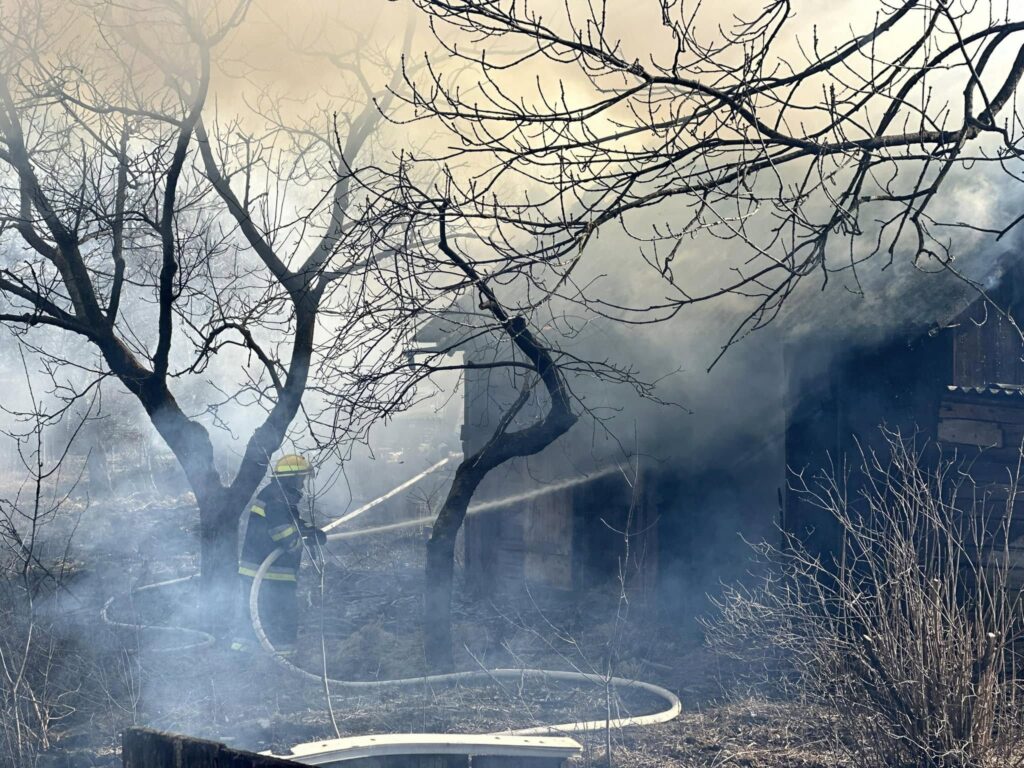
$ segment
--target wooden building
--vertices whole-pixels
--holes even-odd
[[[986,497],[994,507],[1005,506],[1010,473],[1015,471],[1024,445],[1024,341],[1011,317],[1024,315],[1023,281],[1008,276],[988,301],[980,297],[926,331],[868,349],[856,350],[821,375],[813,375],[804,349],[788,349],[786,363],[789,396],[785,454],[789,471],[810,474],[823,469],[827,461],[853,468],[860,463],[860,449],[884,448],[880,425],[914,439],[928,462],[955,455],[968,460],[977,495]],[[782,526],[806,542],[812,551],[824,553],[839,551],[839,529],[829,515],[808,502],[800,493],[789,490],[785,496]],[[1024,545],[1024,496],[1009,535],[1019,545]]]
[[[475,501],[530,494],[527,498],[466,519],[463,554],[467,584],[483,594],[542,588],[570,593],[584,589],[616,589],[620,573],[628,573],[633,590],[657,596],[658,608],[673,617],[692,617],[706,610],[705,593],[717,591],[720,582],[741,578],[751,562],[749,542],[777,536],[776,521],[821,555],[840,550],[840,531],[832,517],[789,488],[787,470],[812,475],[830,465],[853,467],[859,463],[861,450],[886,449],[881,425],[926,445],[926,461],[955,454],[968,460],[980,491],[997,507],[1008,496],[1008,472],[1015,469],[1024,443],[1024,341],[1010,317],[1024,315],[1024,280],[1010,274],[987,300],[964,301],[917,330],[847,351],[822,369],[821,356],[803,345],[785,350],[786,423],[783,449],[768,437],[704,468],[648,463],[631,482],[620,472],[610,472],[590,456],[587,440],[574,431],[528,462],[516,461],[493,472]],[[480,447],[517,391],[504,369],[478,368],[465,371],[461,443],[466,454]],[[1024,497],[1010,533],[1024,566]],[[421,340],[445,346],[453,337],[440,321]],[[494,350],[461,345],[457,349],[470,360],[494,360]],[[686,432],[685,439],[700,439],[700,435]],[[590,479],[569,485],[573,477]]]
[[[463,528],[463,559],[467,586],[479,595],[514,594],[523,591],[570,594],[585,590],[618,590],[623,582],[633,595],[646,595],[655,585],[659,559],[658,520],[655,511],[659,473],[595,460],[570,432],[538,456],[513,460],[490,472],[474,499],[474,505],[485,504],[486,510],[469,514]],[[518,394],[518,386],[505,368],[468,367],[463,374],[463,421],[460,438],[463,455],[470,455],[490,439],[499,419]],[[413,349],[446,349],[472,363],[491,361],[501,352],[477,341],[477,334],[468,331],[473,313],[454,314],[428,322],[416,335]],[[525,409],[517,423],[525,423],[538,415]],[[492,504],[497,499],[512,499],[499,507]]]

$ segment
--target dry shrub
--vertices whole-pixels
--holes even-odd
[[[955,768],[1020,765],[1023,736],[1013,644],[1022,635],[1021,591],[1014,574],[1010,530],[1020,471],[1007,473],[1008,500],[994,504],[972,480],[966,462],[941,458],[930,469],[913,443],[889,432],[885,454],[862,451],[862,464],[853,476],[832,472],[807,482],[797,477],[797,491],[838,523],[841,541],[838,553],[815,555],[791,535],[782,547],[758,546],[769,565],[754,587],[731,587],[716,602],[716,615],[704,624],[711,648],[754,665],[778,690],[797,697],[806,705],[798,710],[829,734],[837,757],[862,768]]]
[[[35,766],[40,752],[51,747],[52,727],[73,711],[66,701],[70,692],[64,679],[61,638],[54,629],[52,615],[45,607],[60,589],[67,560],[67,550],[62,550],[55,558],[40,545],[40,531],[52,518],[58,507],[42,508],[38,495],[30,495],[31,501],[25,504],[0,497],[0,763],[11,768]]]
[[[17,479],[10,494],[0,495],[0,764],[14,768],[36,768],[42,752],[52,747],[54,727],[75,712],[70,701],[79,682],[75,680],[67,650],[57,629],[54,608],[56,596],[62,591],[70,563],[71,538],[78,522],[73,520],[63,535],[51,535],[50,528],[60,518],[80,477],[65,478],[61,471],[72,443],[88,417],[88,413],[71,428],[71,436],[60,449],[50,450],[49,435],[60,423],[67,409],[47,413],[37,399],[25,367],[26,389],[31,398],[31,410],[17,411],[0,402],[0,416],[16,425],[9,429],[0,429],[0,444],[17,458],[14,475]]]

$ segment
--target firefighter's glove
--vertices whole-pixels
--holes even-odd
[[[317,545],[322,546],[327,543],[327,534],[319,528],[311,527],[306,532],[307,538],[315,541]]]

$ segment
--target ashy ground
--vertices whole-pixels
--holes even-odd
[[[174,500],[126,499],[82,510],[73,544],[74,566],[52,611],[61,641],[56,666],[78,681],[52,731],[52,743],[39,762],[40,768],[86,768],[118,765],[119,734],[126,725],[140,724],[219,740],[241,748],[285,752],[295,743],[348,735],[391,732],[488,732],[540,724],[653,711],[662,702],[632,690],[537,683],[414,687],[400,694],[382,689],[354,697],[292,674],[263,653],[235,654],[221,644],[185,650],[198,636],[179,629],[194,612],[196,594],[190,581],[138,592],[139,587],[195,572],[195,532],[189,497]],[[682,699],[685,713],[666,725],[587,734],[580,765],[608,765],[607,744],[612,744],[611,763],[616,766],[739,766],[781,768],[838,765],[811,729],[798,727],[795,706],[739,693],[730,670],[703,648],[693,625],[671,620],[638,599],[607,593],[556,597],[521,594],[497,600],[470,600],[462,584],[456,608],[457,661],[461,669],[524,667],[580,670],[649,681],[674,690]],[[315,673],[342,680],[374,680],[424,675],[418,626],[424,532],[408,530],[331,545],[323,564],[304,563],[300,595],[303,619],[297,663]],[[99,613],[112,597],[107,616],[127,628],[102,621]]]

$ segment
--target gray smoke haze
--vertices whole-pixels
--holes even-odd
[[[896,252],[891,264],[883,252],[850,270],[807,276],[773,323],[742,338],[709,369],[754,302],[730,295],[706,304],[687,307],[664,323],[630,326],[603,320],[588,321],[580,345],[594,358],[604,357],[635,369],[650,381],[659,380],[654,394],[686,410],[641,401],[624,386],[596,388],[581,384],[587,406],[608,417],[607,428],[628,443],[636,433],[639,451],[700,468],[730,461],[764,444],[781,442],[785,411],[784,348],[804,358],[803,370],[824,374],[831,364],[851,354],[904,336],[908,340],[950,319],[980,294],[970,282],[990,291],[1015,261],[1019,240],[1016,233],[1000,241],[972,230],[949,227],[944,232],[952,259],[951,270],[928,258],[915,264],[906,250]],[[1012,220],[1021,203],[1021,192],[1011,180],[975,169],[958,169],[932,214],[938,221],[969,221],[981,228]],[[608,296],[634,306],[647,306],[665,296],[656,272],[632,257],[640,246],[618,232],[602,233],[579,284],[595,279]],[[704,237],[684,246],[674,266],[677,283],[694,292],[724,284],[748,256],[742,245]],[[855,252],[867,255],[878,233],[867,231],[855,241]],[[849,258],[838,238],[828,261],[833,271]]]
[[[783,357],[786,346],[813,361],[803,369],[821,374],[851,351],[922,332],[950,316],[975,294],[969,286],[935,264],[913,264],[904,252],[889,267],[880,255],[853,271],[833,273],[824,289],[819,275],[809,275],[773,325],[743,338],[710,370],[706,370],[751,306],[737,296],[686,309],[663,323],[629,326],[589,317],[573,321],[581,331],[575,340],[562,340],[555,331],[545,332],[548,340],[584,357],[635,369],[639,378],[658,382],[654,393],[669,406],[640,398],[627,386],[576,376],[571,382],[589,415],[567,436],[528,463],[532,479],[552,483],[570,469],[581,472],[638,455],[681,474],[679,496],[707,513],[700,552],[680,546],[691,572],[675,586],[693,595],[713,586],[740,550],[737,531],[770,536],[778,488],[786,482],[782,444],[787,393]],[[82,642],[115,645],[109,630],[98,630],[94,598],[128,594],[131,588],[196,571],[197,519],[180,473],[166,469],[173,460],[136,401],[114,381],[106,381],[96,419],[114,432],[129,425],[149,467],[114,490],[117,501],[88,495],[88,473],[71,503],[80,526],[74,535],[75,553],[86,566],[73,591],[51,607],[71,617],[68,627]],[[309,53],[342,40],[322,18],[339,23],[338,8],[357,30],[354,37],[390,57],[408,19],[408,7],[397,3],[282,3],[266,0],[255,5],[251,20],[231,42],[229,61],[216,84],[217,106],[225,117],[244,110],[247,98],[264,89],[293,94],[288,109],[330,115],[339,98],[333,71]],[[320,520],[336,517],[416,474],[444,452],[457,450],[461,388],[454,374],[422,387],[418,407],[372,429],[369,446],[356,445],[343,464],[331,456],[321,468]],[[660,277],[637,257],[637,241],[610,227],[593,242],[575,277],[609,299],[641,306],[664,297]],[[1013,218],[1024,198],[1011,181],[975,169],[957,168],[932,216],[986,227]],[[189,667],[192,656],[178,658],[181,675],[154,676],[138,695],[161,703],[162,715],[148,724],[170,728],[217,694],[209,677]],[[258,373],[259,365],[239,348],[225,348],[202,374],[174,381],[171,388],[189,414],[198,414],[224,390]],[[949,228],[950,249],[962,274],[992,288],[1020,250],[1017,238],[999,242],[977,232]],[[719,286],[748,256],[741,243],[695,238],[680,254],[676,269],[679,282],[695,289]],[[230,402],[201,418],[210,430],[223,477],[235,471],[247,438],[265,413],[244,403]],[[60,387],[82,388],[98,366],[95,354],[61,332],[34,329],[28,338],[39,348],[77,364],[56,375]],[[0,371],[4,404],[14,411],[28,408],[16,342],[0,329]],[[416,503],[433,509],[446,486],[441,474],[379,519],[406,514]],[[151,341],[153,308],[143,297],[124,307],[125,320]],[[869,5],[852,1],[806,8],[806,24],[839,14],[853,19]],[[171,602],[159,617],[161,624],[194,625],[197,606]],[[134,639],[142,659],[149,659],[174,639],[143,631]],[[294,424],[283,451],[314,449],[301,419]],[[28,349],[27,359],[43,393],[53,388],[41,355]],[[635,46],[649,20],[631,14],[622,34]],[[130,568],[104,561],[110,552],[141,553],[140,563]],[[78,459],[105,438],[86,431],[79,437]],[[393,127],[392,144],[427,142],[428,136],[406,136]],[[240,662],[238,669],[221,670],[221,676],[245,681],[251,672]],[[175,348],[173,363],[180,370],[191,362],[184,349]],[[482,488],[482,499],[501,493],[498,479]],[[862,252],[874,243],[870,231],[855,244]],[[253,72],[250,92],[234,69]],[[2,266],[18,261],[18,252],[0,253]],[[0,415],[0,427],[19,428],[10,416]],[[836,267],[847,255],[837,248],[830,257]],[[129,665],[120,684],[135,685]],[[46,396],[51,408],[59,401],[60,389]],[[91,612],[72,607],[80,594]],[[53,531],[56,544],[70,533],[63,528]],[[553,306],[553,315],[576,309]],[[116,606],[128,619],[131,605]],[[755,234],[768,224],[751,224]],[[322,405],[312,393],[310,407]]]

